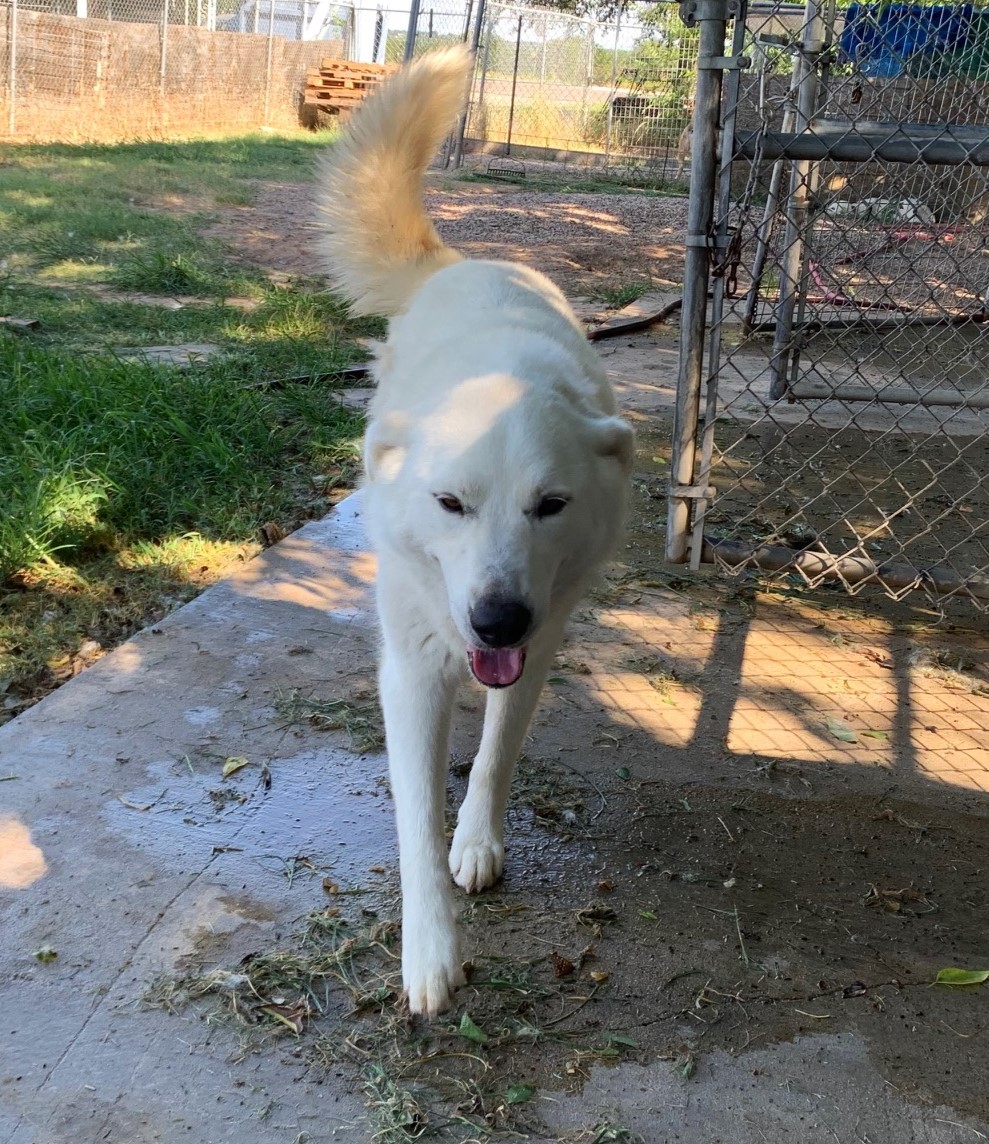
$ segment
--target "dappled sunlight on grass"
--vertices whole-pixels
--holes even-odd
[[[168,538],[160,543],[144,541],[72,565],[49,559],[21,573],[0,590],[0,722],[32,704],[147,624],[153,623],[257,554],[260,544],[213,541],[195,533]]]
[[[324,374],[365,355],[352,340],[379,327],[349,321],[341,303],[320,292],[321,283],[271,283],[267,274],[202,233],[217,203],[251,204],[260,178],[305,178],[325,139],[267,136],[113,146],[21,146],[8,148],[0,197],[0,245],[5,251],[0,312],[38,319],[29,337],[0,337],[0,369],[9,413],[0,427],[0,693],[0,720],[10,717],[147,623],[152,623],[258,550],[258,536],[282,536],[327,510],[356,475],[361,418],[344,407],[330,384],[283,383]],[[117,358],[120,347],[217,343],[227,352],[221,359],[186,370]],[[233,296],[248,300],[238,308],[223,303]]]
[[[82,261],[69,259],[46,267],[37,273],[37,281],[42,284],[47,282],[88,284],[104,282],[112,269],[111,264],[94,261]]]

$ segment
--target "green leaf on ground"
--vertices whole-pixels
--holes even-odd
[[[841,741],[849,743],[857,743],[858,739],[856,733],[846,724],[842,721],[826,715],[824,722],[828,731],[832,736]]]
[[[515,1084],[508,1087],[505,1094],[505,1100],[507,1104],[511,1105],[523,1103],[529,1100],[535,1093],[535,1087],[527,1084]]]
[[[488,1035],[480,1028],[476,1025],[470,1016],[465,1012],[462,1017],[458,1031],[461,1036],[475,1043],[482,1044],[486,1043],[489,1039]]]
[[[946,968],[938,971],[934,984],[941,984],[951,986],[968,986],[980,984],[989,980],[989,970],[968,970],[957,968]]]

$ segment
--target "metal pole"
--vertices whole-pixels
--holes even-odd
[[[774,162],[763,217],[757,232],[757,244],[751,271],[751,282],[747,296],[742,321],[743,332],[750,333],[755,320],[762,280],[769,249],[769,243],[780,194],[784,164],[784,159],[779,159]]]
[[[159,92],[160,96],[159,119],[161,128],[164,132],[166,114],[165,109],[168,31],[168,14],[169,0],[163,0],[161,34],[159,80]]]
[[[510,156],[516,96],[522,28],[523,24],[523,15],[520,11],[518,18],[516,44],[514,60],[512,85],[510,103],[505,156]]]
[[[456,140],[454,152],[454,166],[458,168],[462,166],[465,134],[469,109],[465,109],[460,117],[456,132]],[[476,61],[485,15],[485,0],[478,0],[476,17],[471,38],[471,50],[474,57],[476,70]],[[482,79],[481,98],[483,98],[483,74]]]
[[[810,193],[814,167],[813,160],[798,160],[792,164],[781,269],[780,296],[776,311],[776,328],[770,363],[770,398],[776,401],[785,395],[787,388],[787,375],[792,349],[794,316],[803,268],[803,251],[810,215]],[[803,44],[794,59],[794,88],[797,96],[794,130],[798,132],[807,129],[816,112],[818,89],[817,62],[827,47],[827,29],[818,0],[806,0]]]
[[[735,66],[728,73],[722,85],[721,112],[723,127],[721,132],[719,182],[713,232],[719,268],[712,290],[709,350],[709,361],[707,367],[705,408],[699,461],[695,459],[695,484],[700,490],[693,502],[693,530],[689,552],[691,569],[696,570],[700,567],[703,544],[703,526],[711,492],[709,486],[714,448],[718,408],[718,373],[721,357],[726,275],[732,272],[727,263],[730,254],[731,238],[728,223],[731,210],[731,179],[735,129],[739,102],[740,66]],[[735,16],[730,56],[737,65],[741,64],[746,32],[745,0],[740,0]]]
[[[10,23],[8,69],[8,131],[12,137],[16,131],[17,46],[18,18],[18,0],[12,0],[8,18]]]
[[[416,43],[417,29],[419,17],[421,0],[411,0],[406,40],[403,55],[403,61],[407,63],[413,59]]]
[[[762,281],[781,190],[785,161],[781,158],[774,161],[762,220],[757,231],[757,243],[751,271],[751,282],[746,299],[742,320],[743,332],[747,335],[751,333],[756,317]],[[768,121],[767,99],[766,95],[767,61],[763,53],[760,75],[759,108],[764,130]],[[793,131],[795,91],[791,88],[783,119],[782,130],[787,133]]]
[[[544,15],[542,26],[542,40],[541,51],[540,74],[540,90],[545,83],[546,76],[547,54],[548,47],[547,43],[548,35],[548,18]]]
[[[274,15],[275,11],[275,0],[269,0],[269,15],[266,60],[266,67],[263,108],[263,126],[269,126],[270,104],[273,66]]]
[[[589,90],[593,80],[593,65],[595,45],[595,32],[596,26],[595,22],[588,21],[588,35],[587,52],[585,60],[585,81],[583,86],[581,120],[582,130],[586,136],[589,114]]]
[[[609,166],[609,161],[612,138],[613,114],[613,103],[616,92],[618,58],[621,24],[622,9],[620,5],[616,14],[615,35],[610,84],[610,93],[607,112],[606,125],[605,156],[605,166]]]
[[[700,400],[703,380],[703,352],[710,271],[710,248],[714,206],[717,134],[720,115],[722,72],[718,64],[723,59],[728,14],[734,7],[729,0],[686,0],[680,11],[687,24],[699,24],[698,69],[692,123],[692,155],[686,241],[678,384],[675,410],[666,550],[666,560],[680,564],[687,559],[693,500],[707,493],[694,485]]]

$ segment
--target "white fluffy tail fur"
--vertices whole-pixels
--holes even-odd
[[[423,201],[423,175],[446,135],[454,128],[463,105],[471,58],[468,50],[458,47],[430,53],[411,64],[371,95],[353,116],[345,134],[323,160],[319,203],[323,233],[319,247],[333,284],[350,300],[353,313],[392,316],[402,311],[428,276],[461,257],[443,243],[427,215]]]

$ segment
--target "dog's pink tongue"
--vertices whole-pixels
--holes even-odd
[[[522,676],[525,660],[525,652],[524,648],[484,649],[469,647],[468,654],[471,670],[477,680],[486,686],[493,687],[506,687],[512,685]]]

